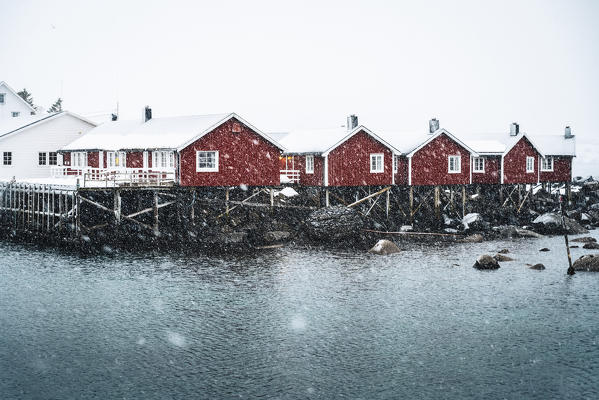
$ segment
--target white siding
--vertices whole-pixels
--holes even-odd
[[[12,112],[18,112],[21,114],[18,116],[27,116],[31,115],[31,109],[27,105],[23,103],[20,98],[12,93],[10,89],[6,87],[4,83],[0,83],[0,93],[6,94],[5,95],[4,103],[0,103],[0,120],[12,118]]]
[[[10,180],[13,176],[17,179],[28,178],[49,177],[51,165],[42,166],[38,165],[38,152],[54,152],[80,137],[94,127],[92,125],[68,114],[63,114],[53,119],[41,122],[31,127],[0,138],[0,181]],[[5,166],[2,162],[2,156],[3,152],[12,152],[12,166]]]

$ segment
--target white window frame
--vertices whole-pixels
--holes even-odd
[[[541,171],[546,172],[553,172],[554,170],[554,157],[552,156],[545,156],[547,157],[542,157],[541,162]],[[547,168],[546,164],[549,160],[550,162],[550,166],[551,167]]]
[[[147,170],[149,167],[149,156],[147,151],[144,151],[143,154],[143,166],[142,164],[143,169]]]
[[[485,157],[474,157],[473,160],[473,173],[484,173],[485,171],[485,166],[486,160],[485,162]],[[483,164],[481,168],[478,168],[477,163],[477,161]]]
[[[2,154],[2,166],[8,167],[13,165],[12,160],[13,162],[13,152],[11,151],[4,151]],[[8,158],[9,163],[6,163],[6,162]]]
[[[370,173],[383,173],[384,171],[384,154],[382,153],[372,153],[374,154],[370,154]],[[378,161],[376,161],[379,157],[380,159],[380,166],[378,165]],[[373,168],[373,159],[375,162],[375,168]]]
[[[18,117],[20,116],[20,112],[16,111],[12,111],[14,112],[11,112],[12,117],[15,118],[13,117]]]
[[[54,166],[58,165],[58,153],[56,152],[48,152],[47,155],[47,165]],[[51,155],[54,154],[55,156],[55,164],[51,163]]]
[[[526,159],[526,173],[534,173],[534,168],[535,170],[534,164],[535,158],[530,156],[527,156]],[[530,163],[530,167],[529,169],[529,165]]]
[[[107,153],[106,151],[106,167],[109,168],[115,168],[117,167],[116,160],[116,152],[112,151],[108,151]]]
[[[451,155],[449,156],[448,157],[448,173],[452,174],[456,174],[461,173],[461,155]],[[457,166],[457,169],[453,169],[453,171],[451,167],[452,165],[452,160],[455,160],[453,164]]]
[[[217,150],[199,150],[197,151],[196,152],[196,172],[218,172],[219,170],[219,151]],[[208,153],[214,153],[215,165],[212,167],[204,167],[200,168],[199,165],[200,154],[206,154]]]
[[[314,172],[314,156],[312,155],[306,155],[305,158],[305,172],[308,174],[313,174]]]
[[[87,153],[85,152],[72,152],[71,155],[71,165],[72,167],[83,168],[87,166]]]
[[[48,165],[48,153],[46,152],[38,152],[38,166],[44,166]],[[43,156],[43,163],[40,163],[40,157]]]
[[[152,169],[157,170],[164,170],[173,169],[175,166],[175,153],[171,151],[152,151]]]
[[[118,154],[117,163],[117,167],[122,168],[126,168],[127,154],[127,153],[123,151],[120,151],[116,154]]]

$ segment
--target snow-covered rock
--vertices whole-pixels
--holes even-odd
[[[556,213],[546,213],[537,217],[533,222],[536,229],[548,234],[559,234],[564,232],[562,220],[562,216]],[[564,217],[567,231],[568,234],[581,234],[588,233],[588,230],[587,230],[575,221],[568,217]]]
[[[576,260],[573,264],[574,270],[579,271],[586,271],[599,272],[599,256],[593,255],[585,255]]]
[[[400,251],[399,247],[394,243],[386,239],[382,239],[377,242],[368,252],[372,254],[383,255],[387,255],[397,253],[401,252]]]
[[[498,261],[494,258],[489,255],[482,255],[477,258],[477,259],[473,267],[479,269],[496,269],[500,268]]]
[[[469,213],[463,217],[462,222],[465,230],[471,229],[469,230],[477,231],[484,230],[488,228],[489,224],[484,221],[482,216],[478,213]]]
[[[286,187],[280,191],[275,191],[274,195],[277,195],[275,196],[281,195],[286,197],[290,197],[297,196],[298,194],[293,188],[289,187]]]

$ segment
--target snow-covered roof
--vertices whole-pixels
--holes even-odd
[[[505,151],[506,147],[506,143],[498,140],[480,140],[464,139],[464,143],[465,143],[471,148],[479,154],[484,155],[494,155],[492,154],[501,155]]]
[[[459,138],[455,136],[445,129],[441,128],[432,134],[424,133],[392,133],[390,132],[383,134],[383,137],[388,138],[390,142],[404,154],[410,157],[427,144],[439,136],[443,134],[447,136],[463,147],[471,153],[475,153],[477,152]]]
[[[0,139],[6,136],[17,133],[41,123],[49,121],[64,115],[69,115],[82,120],[94,126],[94,123],[78,115],[68,111],[61,111],[61,112],[49,114],[32,115],[20,117],[10,118],[4,120],[0,120]]]
[[[544,155],[565,156],[576,156],[575,141],[574,137],[567,139],[562,135],[534,135],[532,138],[538,147],[540,152]]]
[[[17,92],[13,89],[4,81],[0,81],[0,87],[4,86],[5,87],[13,94],[25,105],[33,112],[35,113],[36,111],[34,107],[32,106],[20,96],[19,96]]]
[[[234,113],[216,114],[172,117],[153,118],[146,122],[138,121],[113,121],[107,122],[92,130],[87,135],[60,149],[64,151],[87,150],[116,150],[175,149],[179,150],[187,146],[232,118],[235,118],[249,127],[274,145],[282,149],[282,145],[269,136],[261,132]]]
[[[338,128],[320,129],[307,129],[291,131],[279,140],[285,146],[287,153],[301,154],[314,153],[323,153],[328,149],[333,146],[349,134],[345,127],[336,127]]]

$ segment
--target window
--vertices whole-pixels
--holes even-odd
[[[152,154],[152,168],[159,169],[174,168],[174,152],[166,151],[153,151]]]
[[[541,167],[542,171],[548,171],[550,172],[554,170],[554,161],[552,156],[542,157],[542,165]]]
[[[117,166],[116,161],[116,153],[114,152],[107,152],[106,154],[106,158],[107,168],[114,168]]]
[[[383,154],[378,153],[380,154],[370,154],[370,172],[373,173],[380,173],[384,172],[383,155]]]
[[[21,112],[12,112],[11,115],[12,113],[12,117],[19,117],[20,113]]]
[[[5,95],[7,94],[3,93],[0,93],[0,104],[4,104],[5,102]]]
[[[75,152],[71,153],[72,160],[71,161],[71,165],[74,167],[85,167],[86,165],[86,153],[84,152]]]
[[[38,155],[38,165],[47,165],[47,153],[43,152],[39,152]]]
[[[457,155],[453,155],[455,156],[449,156],[448,159],[448,172],[451,173],[460,173],[461,171],[461,156]]]
[[[57,165],[58,163],[58,156],[57,152],[49,152],[48,155],[48,165]]]
[[[314,156],[312,155],[307,155],[306,158],[306,163],[305,172],[311,174],[315,173],[314,172]]]
[[[485,171],[485,159],[482,157],[474,157],[473,162],[474,160],[474,163],[473,172],[478,173],[484,173]]]
[[[218,151],[196,151],[196,172],[203,172],[218,171]]]
[[[534,171],[534,157],[527,157],[526,160],[526,172],[529,173],[533,173]]]
[[[12,165],[12,152],[3,152],[3,165]]]

